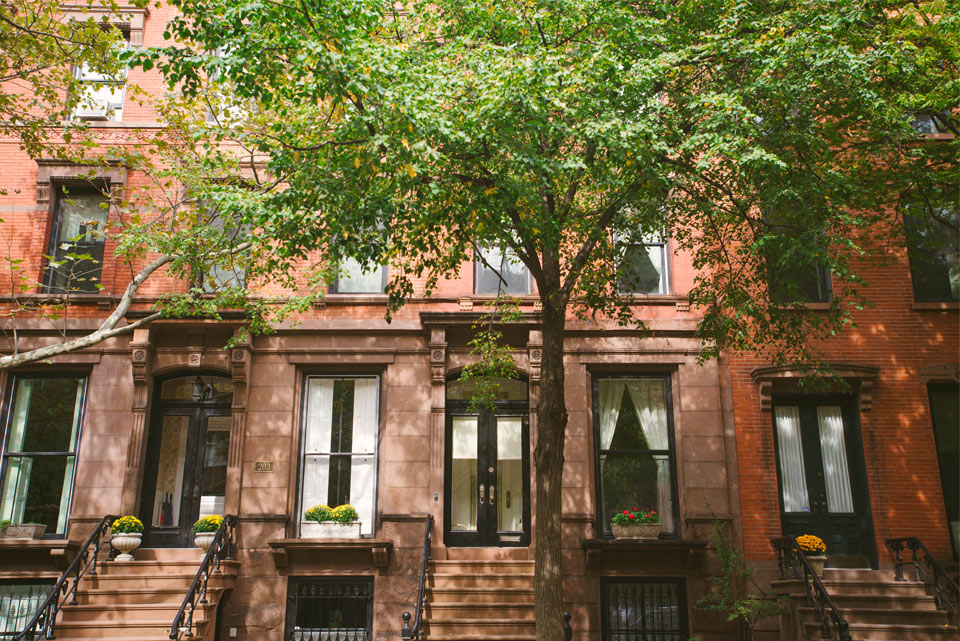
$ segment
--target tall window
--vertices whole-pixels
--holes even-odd
[[[76,68],[74,72],[81,85],[79,101],[74,111],[74,115],[77,119],[95,121],[121,121],[125,91],[126,70],[122,68],[116,74],[106,74],[91,68],[89,64],[85,64]],[[122,32],[123,46],[129,45],[129,32]]]
[[[953,301],[960,300],[960,214],[960,207],[957,203],[937,208],[924,207],[919,203],[912,203],[904,207],[904,224],[915,299],[922,302]]]
[[[243,263],[243,257],[239,254],[226,256],[218,263],[194,269],[194,282],[206,293],[213,293],[228,288],[246,288],[246,269]],[[219,244],[224,250],[243,243],[249,235],[249,227],[221,214],[216,208],[204,203],[201,207],[206,226],[212,229],[218,236],[222,235],[225,244]]]
[[[658,579],[601,579],[603,628],[603,641],[686,641],[688,637],[685,587],[683,579]]]
[[[525,295],[531,292],[530,276],[527,268],[511,249],[489,248],[482,251],[482,260],[479,256],[475,261],[475,293],[487,295],[500,293],[510,295]]]
[[[372,638],[373,578],[342,578],[292,578],[288,588],[285,641],[367,641]]]
[[[373,377],[340,378],[324,377],[311,377],[307,380],[302,473],[301,513],[318,503],[334,507],[347,503],[356,508],[360,516],[362,534],[373,534],[376,473],[376,451],[378,436],[378,379]]]
[[[96,293],[100,287],[105,241],[104,229],[107,221],[109,201],[102,191],[90,185],[72,187],[64,184],[58,184],[55,191],[54,213],[49,252],[52,260],[48,263],[47,288],[50,293],[64,293],[73,291]]]
[[[387,284],[387,272],[386,267],[382,265],[370,266],[364,265],[352,258],[347,258],[341,261],[337,279],[331,286],[331,293],[346,294],[350,293],[371,294],[383,294]]]
[[[763,250],[766,262],[771,300],[781,303],[829,302],[833,296],[830,272],[824,258],[826,251],[822,226],[808,222],[801,204],[797,204],[793,212],[766,210],[763,218],[768,228],[764,238]]]
[[[619,294],[668,294],[667,252],[666,245],[662,238],[650,237],[641,242],[633,243],[626,248],[623,261],[619,264],[617,287]]]
[[[946,512],[954,548],[954,558],[960,558],[960,386],[956,383],[931,383],[928,388],[932,419]]]
[[[47,534],[64,534],[72,495],[76,454],[86,379],[77,377],[18,377],[13,381],[13,393],[6,423],[6,445],[3,457],[3,483],[0,489],[0,520],[47,524]]]
[[[668,382],[665,377],[644,377],[640,378],[601,378],[595,382],[596,407],[597,465],[599,480],[599,499],[601,528],[604,533],[610,533],[609,519],[618,511],[635,507],[645,510],[655,510],[662,520],[662,533],[676,533],[675,515],[672,430],[667,402]]]

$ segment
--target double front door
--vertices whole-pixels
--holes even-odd
[[[787,535],[813,534],[825,540],[830,567],[876,567],[876,555],[861,441],[851,399],[844,397],[777,397],[773,409],[781,506],[782,531]]]
[[[187,389],[200,388],[197,397],[159,399],[155,404],[150,428],[141,502],[141,519],[145,526],[143,547],[184,547],[192,544],[192,524],[203,515],[223,515],[231,419],[228,388],[230,380],[213,378],[211,382],[202,377],[200,381],[191,381]],[[213,383],[226,380],[218,396]]]
[[[472,413],[448,410],[446,443],[445,543],[450,546],[529,546],[529,472],[528,423],[526,413],[504,406],[491,411],[486,409]]]

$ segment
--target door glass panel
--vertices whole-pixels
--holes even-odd
[[[775,410],[775,420],[778,439],[778,452],[781,470],[781,481],[784,512],[809,512],[810,508],[803,459],[803,450],[801,440],[799,408],[795,406],[777,406]]]
[[[223,515],[227,462],[229,447],[229,436],[232,419],[228,416],[209,416],[207,423],[207,429],[202,462],[201,499],[199,514],[199,518],[210,515]]]
[[[175,527],[179,525],[180,505],[189,422],[189,416],[168,415],[163,417],[161,428],[161,440],[153,514],[153,526]]]
[[[525,381],[513,379],[495,378],[489,382],[497,386],[496,399],[502,401],[527,400],[527,386]],[[478,379],[459,380],[448,382],[446,390],[448,400],[464,400],[471,401],[475,396],[478,390]]]
[[[478,420],[477,416],[457,416],[452,418],[452,466],[451,475],[452,479],[451,498],[451,531],[477,531],[477,506],[478,482],[477,478]]]
[[[491,492],[491,498],[497,507],[498,531],[522,531],[523,500],[522,485],[522,419],[518,417],[497,417],[497,481],[495,493]]]
[[[828,512],[833,513],[850,513],[854,511],[845,444],[843,421],[840,406],[821,406],[817,407],[821,449],[826,490]]]
[[[204,401],[229,402],[233,400],[233,384],[230,378],[211,376],[190,376],[166,380],[161,385],[160,400],[172,400],[193,401],[203,399]]]

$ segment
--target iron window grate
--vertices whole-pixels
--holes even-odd
[[[688,637],[685,588],[683,579],[601,579],[603,618],[603,641],[686,641]]]
[[[287,603],[287,619],[285,639],[289,641],[368,641],[372,638],[373,578],[352,579],[342,578],[295,578],[290,580]]]

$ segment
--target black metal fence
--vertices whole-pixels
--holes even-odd
[[[682,579],[606,579],[601,582],[603,617],[603,641],[686,641],[689,637],[687,630],[685,586]]]
[[[45,600],[54,582],[25,583],[3,582],[0,586],[0,639],[11,639],[21,632],[32,619]]]
[[[286,641],[369,641],[371,637],[373,607],[373,579],[334,579],[292,578],[288,592]]]

